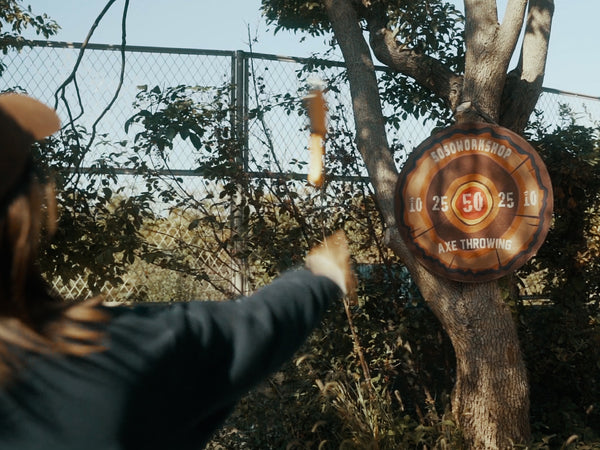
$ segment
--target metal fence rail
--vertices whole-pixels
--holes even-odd
[[[231,125],[242,146],[243,163],[248,172],[258,175],[298,172],[299,163],[306,162],[306,118],[293,112],[301,101],[299,94],[305,90],[308,73],[300,70],[309,62],[314,68],[313,73],[326,80],[338,79],[343,75],[344,63],[241,52],[128,46],[123,49],[119,46],[89,44],[82,54],[82,45],[75,43],[35,41],[31,46],[5,56],[6,69],[0,80],[0,90],[23,89],[31,95],[55,107],[63,120],[76,115],[80,124],[90,129],[98,119],[97,132],[110,137],[111,142],[132,141],[136,128],[125,131],[124,124],[136,111],[134,105],[139,89],[165,88],[182,85],[228,90],[231,104]],[[141,287],[148,290],[154,282],[170,286],[168,291],[181,298],[221,296],[211,286],[181,274],[171,273],[136,262],[120,286],[104,286],[107,297],[117,299],[135,297]],[[568,105],[583,124],[597,124],[600,119],[600,98],[580,95],[545,89],[538,104],[546,124],[555,125],[559,123],[561,105]],[[207,190],[217,188],[196,172],[197,158],[189,141],[177,141],[170,158],[169,171],[182,179],[186,188],[202,197]],[[433,124],[409,117],[402,123],[402,134],[390,129],[390,138],[399,148],[412,149],[429,135]],[[149,235],[157,246],[169,247],[188,237],[189,230],[180,222],[171,220],[161,224],[161,232]],[[226,264],[227,255],[204,254],[196,264],[212,267],[218,277],[240,284],[238,267],[235,263]],[[329,96],[330,110],[343,111],[350,117],[352,112],[348,87],[341,84],[338,92]],[[86,293],[83,274],[80,280],[62,286],[61,280],[54,280],[56,286],[68,295],[78,296]],[[83,170],[92,163],[97,152],[101,152],[105,144],[99,143],[82,163]],[[135,189],[135,179],[127,169],[121,169],[121,181]],[[67,84],[61,94],[56,93],[65,80],[69,80],[77,64],[76,83]],[[258,117],[251,114],[262,104],[270,105]],[[355,175],[358,180],[366,174],[360,167]],[[118,90],[118,95],[109,110],[105,111]],[[170,205],[156,205],[167,209]]]

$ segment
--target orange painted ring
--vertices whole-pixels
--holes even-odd
[[[531,145],[517,134],[503,127],[482,123],[468,123],[447,128],[429,137],[412,152],[403,167],[397,181],[395,195],[395,214],[400,233],[412,253],[430,271],[456,281],[481,282],[499,278],[519,268],[535,254],[545,240],[552,218],[553,196],[550,178],[543,162]]]

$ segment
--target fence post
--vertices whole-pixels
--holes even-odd
[[[236,164],[246,173],[248,169],[248,79],[249,75],[247,58],[244,51],[237,50],[232,57],[232,115],[233,119],[232,128],[234,132],[238,150]],[[248,282],[247,278],[248,272],[247,260],[245,255],[246,245],[246,219],[244,211],[246,205],[244,188],[240,184],[231,203],[231,223],[234,234],[233,257],[232,265],[233,269],[233,285],[239,294],[244,295],[248,293]]]

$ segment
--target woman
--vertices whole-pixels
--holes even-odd
[[[54,111],[25,95],[0,95],[0,253],[0,383],[0,449],[201,449],[231,411],[241,396],[293,355],[319,321],[329,304],[352,287],[348,250],[344,235],[339,232],[308,254],[305,268],[289,272],[249,297],[229,302],[197,302],[105,308],[96,300],[69,305],[53,294],[43,279],[36,263],[41,229],[52,230],[55,216],[54,196],[49,195],[37,178],[30,147],[33,142],[56,131],[60,125]]]

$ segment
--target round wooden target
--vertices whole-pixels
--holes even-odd
[[[478,282],[497,279],[517,269],[536,253],[546,237],[552,218],[553,197],[549,175],[543,162],[533,147],[517,134],[505,128],[483,123],[456,124],[431,136],[414,150],[403,167],[396,186],[395,211],[400,233],[412,252],[423,265],[433,272],[457,281]]]

